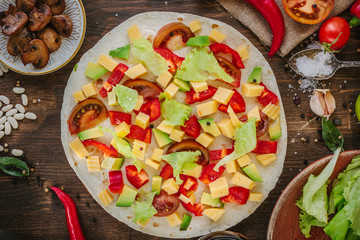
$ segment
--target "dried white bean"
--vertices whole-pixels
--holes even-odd
[[[0,109],[0,119],[3,115],[3,113]]]
[[[25,116],[24,113],[18,113],[13,116],[16,120],[23,120]]]
[[[27,119],[34,120],[38,117],[33,113],[31,112],[27,112],[26,114],[25,112],[25,118]]]
[[[0,126],[0,131],[4,129],[4,125],[2,123]]]
[[[4,124],[6,121],[7,117],[5,116],[4,116],[0,118],[0,124]]]
[[[28,98],[26,94],[22,94],[21,96],[22,102],[23,105],[26,106],[28,105]]]
[[[11,133],[11,126],[9,122],[5,122],[5,134],[8,135]]]
[[[20,113],[25,113],[25,108],[20,104],[16,104],[15,107]]]
[[[0,96],[0,101],[4,103],[5,104],[9,104],[10,102],[9,98],[5,97],[7,96],[1,95]]]
[[[4,112],[6,112],[13,108],[13,106],[14,105],[11,104],[7,105],[1,108],[3,109],[0,109]]]
[[[0,139],[5,135],[4,131],[0,131]]]
[[[14,119],[16,118],[10,117],[9,118],[8,116],[7,121],[11,124],[12,128],[17,129],[18,127],[18,122]]]
[[[18,157],[23,155],[23,151],[19,149],[13,149],[11,152],[11,154]]]
[[[4,147],[0,145],[0,151],[1,153],[4,149]]]
[[[17,94],[21,94],[25,92],[25,89],[22,87],[14,87],[13,90],[14,93]]]
[[[3,72],[6,73],[10,70],[4,66],[4,65],[0,63],[0,67]]]
[[[0,100],[0,107],[2,107],[2,102]]]
[[[16,109],[12,109],[8,111],[7,110],[6,115],[7,117],[12,116],[18,112],[18,110]]]

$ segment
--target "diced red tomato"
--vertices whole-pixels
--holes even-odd
[[[201,174],[199,178],[199,180],[208,185],[210,183],[221,177],[224,172],[226,168],[224,166],[220,166],[219,170],[218,172],[214,170],[215,165],[215,162],[204,167]]]
[[[118,125],[125,121],[128,125],[131,125],[132,116],[131,114],[115,111],[109,111],[110,120],[112,125]]]
[[[279,100],[278,96],[269,90],[267,88],[263,83],[260,83],[261,86],[264,86],[264,89],[262,93],[258,98],[259,103],[264,107],[268,105],[269,103],[276,104]]]
[[[180,175],[180,179],[183,180],[183,184],[182,182],[181,187],[187,190],[188,191],[196,191],[198,186],[198,184],[197,180],[193,177],[181,174]]]
[[[228,45],[220,43],[214,43],[209,46],[209,47],[211,51],[215,54],[220,54],[218,53],[227,54],[231,54],[232,58],[232,64],[237,67],[241,69],[245,68],[245,67],[238,52],[229,47]]]
[[[169,72],[173,74],[177,71],[176,70],[180,68],[182,63],[182,61],[186,58],[180,57],[175,54],[170,50],[166,48],[154,48],[154,51],[161,55],[163,57],[164,57],[169,67]]]
[[[192,88],[190,91],[186,92],[185,102],[188,104],[192,104],[196,102],[200,102],[206,100],[210,98],[216,93],[217,89],[217,88],[210,86],[209,85],[208,89],[199,93],[196,93]]]
[[[200,123],[198,122],[198,118],[194,115],[188,119],[184,124],[184,126],[181,126],[181,128],[185,133],[187,135],[191,137],[196,138],[200,135],[201,127]]]
[[[165,179],[173,178],[174,177],[173,174],[173,169],[170,164],[166,164],[162,169],[160,173],[160,176]]]
[[[94,140],[89,139],[87,140],[82,141],[82,142],[85,147],[90,146],[92,146],[98,149],[103,152],[103,156],[106,157],[118,157],[118,152],[113,148],[109,147],[106,145],[100,142]]]
[[[140,188],[148,182],[149,182],[149,178],[147,173],[146,173],[144,169],[142,169],[139,173],[137,170],[136,166],[132,165],[129,165],[125,167],[126,171],[126,175],[128,180],[134,187],[138,189]]]
[[[277,142],[275,141],[259,141],[258,139],[255,149],[251,152],[256,153],[266,154],[271,153],[276,153],[277,149]]]
[[[109,190],[113,193],[122,193],[123,187],[124,187],[124,183],[122,174],[121,170],[116,170],[118,171],[110,171],[109,174]]]
[[[112,89],[113,88],[108,86],[115,86],[121,81],[125,74],[124,73],[128,70],[128,66],[124,65],[126,64],[119,63],[115,68],[112,73],[108,79],[106,83],[103,84],[106,85],[102,87],[99,92],[99,95],[104,98],[107,96],[107,92],[111,91]]]
[[[142,105],[139,112],[145,113],[146,114],[150,116],[149,122],[152,122],[158,119],[161,115],[161,111],[160,102],[158,98],[157,98],[149,101]],[[138,114],[138,112],[135,113]]]
[[[215,150],[211,150],[209,151],[210,161],[219,160],[230,154],[234,151],[234,148],[229,149],[225,149],[225,148],[223,149]]]
[[[229,195],[220,198],[220,199],[222,203],[228,202],[231,203],[240,204],[238,205],[246,204],[247,201],[249,196],[249,189],[244,188],[239,186],[237,186],[229,188]]]
[[[142,128],[136,125],[131,125],[130,129],[130,133],[127,136],[128,138],[133,139],[139,140],[144,142],[147,143],[151,143],[151,130],[149,127],[145,129]]]
[[[227,105],[221,104],[219,105],[218,110],[227,113],[228,107],[230,105],[232,109],[233,109],[235,113],[239,113],[247,111],[246,110],[246,104],[243,98],[240,93],[236,90],[234,88],[234,93]]]

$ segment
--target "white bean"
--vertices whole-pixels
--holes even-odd
[[[5,122],[5,134],[8,135],[11,133],[11,126],[9,122]]]
[[[0,131],[4,129],[4,125],[2,123],[0,126]]]
[[[0,67],[3,72],[6,73],[10,70],[2,64],[0,62]]]
[[[16,109],[12,109],[8,111],[7,110],[6,115],[7,117],[12,116],[18,112],[18,110]]]
[[[27,112],[26,114],[25,112],[25,118],[27,119],[34,120],[38,117],[33,113],[31,112]]]
[[[11,152],[11,154],[18,157],[23,155],[23,151],[19,149],[13,149]]]
[[[17,129],[18,127],[18,122],[14,119],[16,118],[10,117],[9,118],[8,116],[7,121],[11,124],[12,128]]]
[[[5,116],[4,116],[0,118],[0,124],[4,124],[6,121],[7,117]]]
[[[4,147],[0,145],[0,151],[1,153],[4,149]]]
[[[4,116],[3,115],[3,113],[0,109],[0,117]]]
[[[28,105],[28,98],[26,94],[22,94],[21,96],[22,102],[23,105],[26,106]]]
[[[23,113],[18,113],[13,116],[16,120],[23,120],[25,116],[25,114]]]
[[[0,131],[0,139],[5,135],[4,131]]]
[[[0,100],[0,107],[2,107],[2,102]]]
[[[13,106],[14,105],[11,104],[7,105],[1,108],[3,109],[0,109],[4,112],[6,112],[13,108]]]
[[[4,103],[5,104],[9,104],[10,102],[9,98],[3,95],[0,95],[0,101]]]
[[[20,113],[25,113],[25,108],[20,104],[16,104],[15,107]]]
[[[22,87],[14,87],[13,90],[14,93],[17,94],[21,94],[25,92],[25,89]]]

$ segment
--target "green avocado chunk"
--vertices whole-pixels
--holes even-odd
[[[99,137],[103,136],[103,133],[100,128],[96,127],[96,128],[89,129],[78,133],[78,136],[81,141],[85,140]]]
[[[129,58],[130,48],[130,44],[128,44],[126,45],[110,51],[109,54],[110,56],[114,57],[128,60]]]
[[[270,122],[269,127],[269,133],[271,140],[276,140],[281,137],[282,134],[281,131],[280,119],[279,117],[274,120],[275,121]]]
[[[156,192],[156,195],[159,195],[161,190],[162,177],[160,176],[153,176],[152,181],[152,192]]]
[[[249,165],[243,168],[242,167],[242,171],[248,175],[248,177],[249,177],[254,181],[259,182],[263,182],[262,178],[261,177],[255,164],[253,163]]]
[[[205,205],[208,205],[212,207],[222,207],[225,205],[221,202],[220,198],[212,198],[211,194],[204,192],[203,191],[201,198],[201,203]]]
[[[108,70],[100,65],[92,62],[89,62],[85,71],[85,76],[86,76],[94,80],[97,80],[106,73],[108,72]]]
[[[137,190],[134,188],[130,187],[126,185],[125,184],[122,193],[120,194],[118,199],[116,203],[116,206],[121,207],[130,207],[135,200],[137,194]]]
[[[261,76],[262,68],[260,67],[255,67],[249,77],[248,80],[249,83],[258,84],[260,84],[261,80]]]
[[[205,35],[201,36],[200,36],[189,38],[186,44],[186,46],[193,47],[205,47],[209,46],[210,43],[209,36]]]
[[[172,143],[172,141],[167,134],[163,132],[156,129],[152,129],[153,132],[160,148],[161,148],[171,143]]]
[[[221,135],[221,133],[216,123],[213,119],[209,118],[206,119],[198,120],[201,126],[204,131],[205,132],[209,133],[215,137],[217,137]]]
[[[179,91],[190,91],[190,82],[186,82],[176,78],[174,78],[173,83],[177,86],[179,87]]]
[[[180,231],[184,231],[187,230],[188,226],[189,226],[192,219],[192,217],[190,215],[184,214],[182,223],[181,223],[180,227]]]

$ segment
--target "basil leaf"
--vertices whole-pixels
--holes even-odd
[[[0,169],[9,175],[14,176],[20,177],[29,175],[29,169],[26,163],[21,160],[18,159],[13,157],[0,157]],[[25,174],[22,173],[25,171]]]
[[[344,142],[343,136],[333,123],[329,120],[327,118],[323,117],[322,120],[322,136],[325,143],[328,148],[333,152],[338,148],[341,147],[342,151]]]

